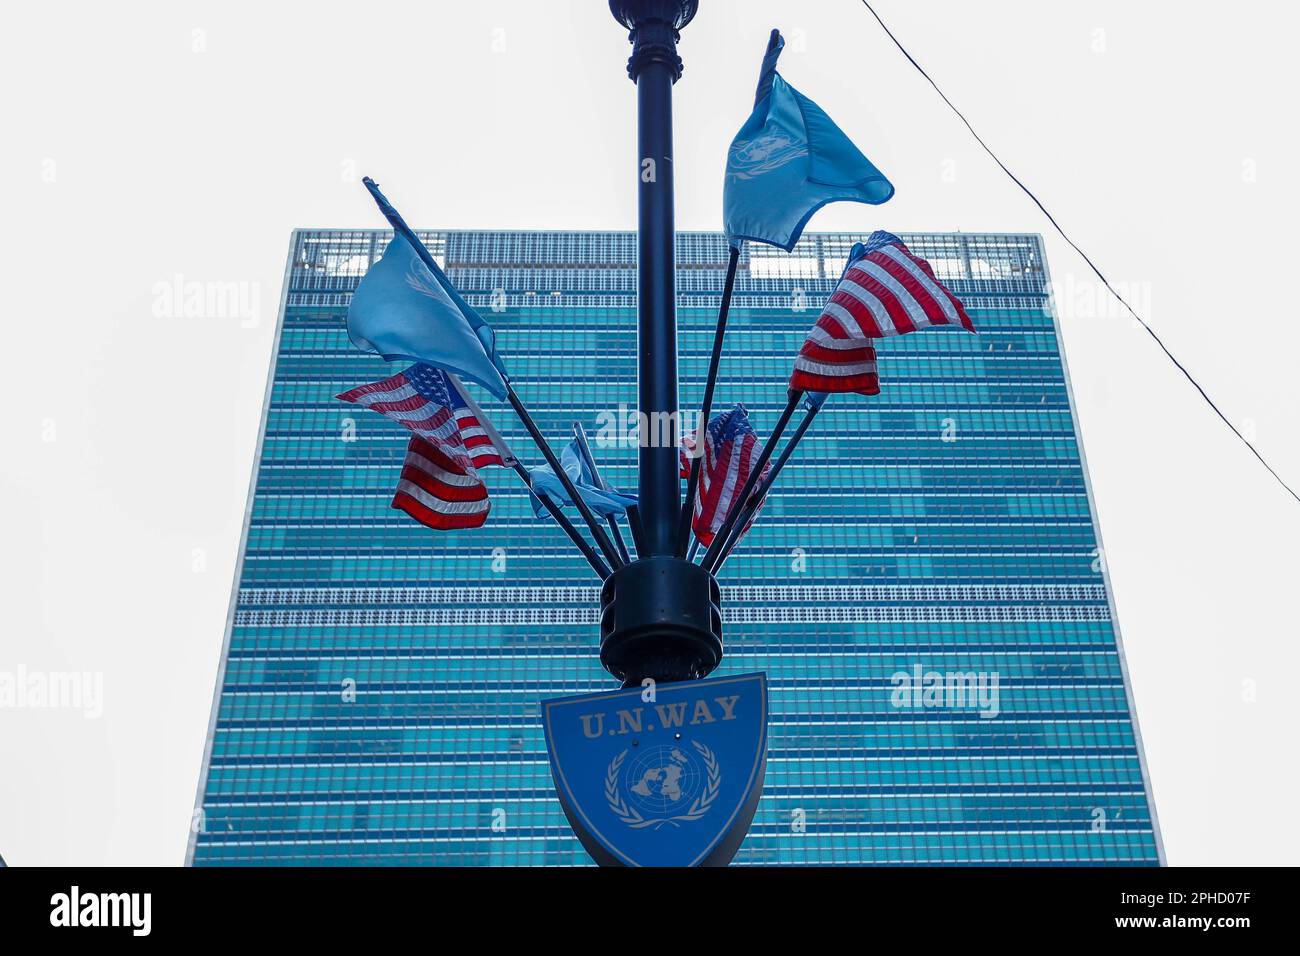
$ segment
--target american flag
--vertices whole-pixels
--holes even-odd
[[[912,254],[896,235],[876,230],[861,247],[855,247],[846,270],[798,355],[789,387],[801,391],[879,393],[880,387],[872,340],[936,326],[957,326],[976,332],[961,302],[939,282],[927,261]]]
[[[487,488],[463,455],[456,461],[440,447],[416,435],[409,439],[406,456],[392,505],[430,528],[444,530],[479,527],[486,521],[490,508]]]
[[[733,410],[713,416],[705,432],[704,449],[692,526],[696,536],[704,546],[708,546],[734,506],[736,497],[743,488],[761,451],[761,443],[749,422],[747,409],[737,404]],[[689,475],[690,459],[683,449],[680,463],[685,474]],[[761,473],[760,483],[767,478],[771,466],[768,462]],[[748,531],[753,522],[752,517],[741,530],[742,535]],[[694,436],[685,439],[688,448],[694,445]]]
[[[471,528],[484,524],[490,507],[487,489],[476,470],[480,465],[513,463],[514,459],[504,447],[498,447],[499,437],[474,403],[453,382],[443,370],[418,363],[395,376],[346,391],[336,398],[375,410],[416,433],[410,439],[393,507],[404,511],[423,524],[436,529]]]
[[[500,453],[480,421],[481,416],[467,403],[464,395],[456,390],[443,370],[422,364],[417,364],[388,379],[360,386],[338,395],[338,399],[367,407],[403,425],[425,440],[441,449],[455,462],[463,458],[472,470],[480,460],[488,464],[501,464],[507,456]],[[461,421],[474,421],[473,435],[467,436],[462,430]],[[457,399],[463,408],[455,407]]]
[[[475,467],[498,466],[510,467],[514,461],[503,441],[476,403],[463,392],[454,381],[448,381],[448,387],[454,415],[463,441]]]

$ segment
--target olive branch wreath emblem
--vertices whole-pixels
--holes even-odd
[[[628,753],[627,748],[616,756],[608,767],[604,787],[606,800],[611,810],[619,820],[635,830],[653,826],[656,830],[666,824],[678,827],[681,822],[690,822],[699,819],[706,814],[720,793],[721,773],[720,766],[712,750],[695,740],[692,745],[700,755],[705,765],[707,776],[706,786],[685,813],[664,817],[646,818],[634,807],[628,805],[619,792],[618,783],[621,768]]]

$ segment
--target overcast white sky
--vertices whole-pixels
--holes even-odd
[[[102,717],[66,710],[0,709],[0,852],[13,864],[181,863],[195,793],[291,228],[382,225],[358,179],[371,174],[418,227],[634,228],[634,88],[623,73],[629,45],[602,2],[251,3],[227,1],[21,4],[7,10],[0,46],[5,145],[0,154],[6,343],[0,361],[11,412],[0,418],[0,670],[87,671],[103,674]],[[782,74],[826,109],[898,186],[896,198],[879,210],[845,203],[822,210],[809,228],[1044,232],[1079,414],[1169,862],[1179,864],[1300,862],[1294,815],[1297,537],[1300,507],[1255,463],[1144,335],[1094,290],[1085,267],[976,145],[856,0],[704,0],[679,49],[688,64],[676,96],[677,225],[685,230],[719,227],[723,152],[748,111],[758,61],[771,26],[787,33]],[[1285,5],[1184,3],[878,2],[877,9],[986,137],[1112,277],[1130,287],[1158,332],[1286,477],[1300,484],[1297,306],[1284,291],[1297,262],[1294,96],[1296,12]],[[157,318],[156,286],[186,280],[242,283],[255,294],[256,317]]]

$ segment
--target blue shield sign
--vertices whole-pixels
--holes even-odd
[[[767,698],[766,675],[759,674],[658,685],[653,690],[638,688],[543,701],[541,710],[552,772],[561,804],[576,835],[597,864],[615,866],[726,866],[746,836],[761,793],[766,757]]]

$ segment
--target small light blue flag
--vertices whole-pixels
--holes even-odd
[[[794,89],[776,71],[776,63],[785,41],[774,29],[761,68],[754,110],[730,146],[724,183],[724,229],[733,247],[749,239],[792,251],[811,216],[822,206],[832,201],[853,201],[878,205],[893,196],[894,187],[817,105]]]
[[[595,484],[593,475],[576,439],[564,449],[560,457],[562,467],[592,511],[604,517],[623,513],[629,505],[636,505],[637,497],[612,488],[602,489]],[[548,464],[528,469],[536,495],[532,495],[534,512],[538,518],[550,517],[544,506],[537,498],[537,494],[544,494],[553,502],[561,506],[574,504],[563,485]]]
[[[407,239],[398,233],[389,244],[380,260],[371,267],[356,289],[346,318],[350,341],[359,348],[377,353],[388,361],[412,361],[430,365],[478,383],[498,398],[506,398],[506,385],[501,364],[495,353],[494,333],[482,318],[460,298],[447,279],[428,267]]]

